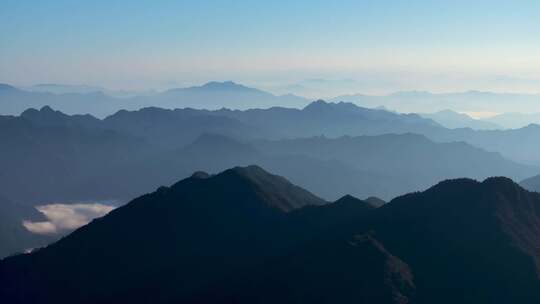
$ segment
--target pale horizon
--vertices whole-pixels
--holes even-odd
[[[518,5],[509,1],[494,3],[490,1],[435,3],[428,1],[343,1],[339,5],[316,1],[277,1],[265,4],[240,1],[233,4],[223,1],[198,3],[180,2],[155,5],[145,1],[135,2],[118,1],[112,4],[102,1],[76,5],[63,1],[52,3],[7,1],[0,15],[4,25],[0,29],[0,41],[4,42],[0,52],[0,82],[24,86],[39,83],[79,84],[104,87],[115,90],[157,90],[195,85],[214,80],[229,80],[277,93],[289,93],[287,88],[312,79],[328,79],[331,83],[307,90],[304,95],[311,98],[357,93],[379,95],[400,91],[458,92],[470,90],[532,94],[540,92],[540,44],[537,39],[540,5],[533,1],[523,1]]]

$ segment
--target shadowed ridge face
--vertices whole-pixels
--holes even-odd
[[[211,175],[203,171],[197,171],[193,173],[190,178],[195,179],[205,179],[210,177]]]
[[[379,208],[350,196],[345,196],[334,203],[317,206],[322,200],[313,198],[281,178],[268,173],[258,166],[232,168],[212,177],[198,173],[173,185],[143,196],[80,229],[51,246],[31,254],[9,258],[0,263],[0,298],[13,302],[84,303],[129,301],[133,303],[164,303],[209,298],[207,302],[268,303],[297,301],[304,302],[357,300],[361,303],[539,303],[538,249],[540,194],[527,192],[507,178],[491,178],[481,182],[469,179],[459,179],[442,182],[425,191],[402,196]],[[291,206],[305,206],[290,211]]]
[[[266,201],[269,206],[275,207],[283,211],[288,212],[295,209],[310,205],[321,205],[326,204],[326,202],[309,192],[291,183],[283,177],[268,173],[259,166],[252,165],[247,167],[238,167],[228,170],[223,173],[225,175],[237,175],[247,180],[256,186],[257,193]]]
[[[328,303],[361,303],[398,304],[415,303],[415,295],[414,274],[406,263],[390,253],[379,241],[369,234],[353,235],[347,239],[338,239],[313,242],[301,247],[287,255],[272,260],[247,273],[242,273],[230,280],[224,280],[196,294],[186,303]]]
[[[505,302],[536,303],[540,300],[540,296],[537,291],[540,283],[536,261],[538,261],[540,239],[540,195],[526,191],[507,178],[490,178],[481,183],[470,179],[459,179],[442,182],[424,192],[410,194],[397,198],[378,209],[375,224],[370,227],[376,231],[377,238],[392,252],[405,261],[413,269],[420,303],[449,303],[461,302],[482,303]],[[459,290],[459,294],[449,292]]]
[[[337,206],[352,206],[358,208],[364,208],[367,210],[373,209],[377,206],[375,206],[368,202],[357,198],[353,196],[349,195],[345,195],[333,203]]]
[[[245,267],[272,255],[291,242],[291,239],[278,237],[285,234],[283,223],[287,211],[310,204],[320,204],[325,202],[280,177],[269,174],[259,167],[251,166],[244,168],[234,168],[213,176],[208,176],[198,173],[169,187],[162,187],[153,193],[142,196],[83,227],[56,243],[31,255],[13,257],[0,266],[0,281],[5,282],[9,277],[9,284],[0,287],[0,296],[17,299],[24,295],[12,294],[14,286],[25,286],[24,297],[45,303],[86,302],[90,303],[106,299],[127,299],[135,302],[155,300],[160,303],[170,298],[180,297],[191,290],[203,286],[238,267]],[[80,291],[82,286],[92,286],[87,295]],[[131,292],[138,289],[138,293]]]
[[[387,203],[383,200],[378,197],[372,196],[367,198],[366,197],[365,201],[371,204],[376,207],[379,207]]]
[[[496,203],[495,215],[503,231],[511,241],[512,245],[516,246],[533,260],[536,266],[535,270],[540,279],[540,194],[533,192],[528,192],[508,178],[502,177],[486,179],[482,184],[490,194],[490,200]]]

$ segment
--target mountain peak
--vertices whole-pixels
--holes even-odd
[[[330,108],[333,104],[325,101],[321,99],[314,101],[305,106],[303,110],[326,109]]]
[[[243,85],[236,83],[232,81],[227,81],[221,82],[215,81],[211,81],[199,87],[200,88],[204,89],[217,90],[250,90],[248,91],[255,90],[255,89],[247,87]]]
[[[376,207],[379,207],[387,203],[383,200],[378,197],[372,196],[371,196],[367,198],[366,197],[365,201]]]
[[[197,171],[193,173],[190,178],[195,179],[205,179],[210,177],[211,175],[206,172],[202,171]]]
[[[51,106],[46,105],[42,107],[39,111],[45,113],[52,113],[57,112],[50,107]]]
[[[236,167],[225,171],[217,175],[216,178],[223,178],[238,177],[248,182],[269,206],[274,207],[286,212],[309,205],[322,205],[327,203],[310,192],[293,184],[286,179],[280,176],[271,174],[260,167],[255,165],[251,165],[246,167]]]
[[[304,107],[304,110],[318,111],[322,112],[323,111],[333,110],[354,111],[372,110],[374,112],[380,111],[383,112],[387,112],[386,110],[374,109],[368,109],[360,107],[353,103],[340,101],[341,102],[328,102],[324,100],[320,99],[315,101],[314,101]]]
[[[347,194],[335,201],[334,204],[339,205],[346,206],[344,205],[357,206],[362,206],[366,208],[367,209],[372,209],[377,206],[375,206],[368,202],[357,198],[351,195]]]
[[[67,117],[67,115],[59,111],[53,110],[50,106],[46,105],[47,106],[44,106],[38,110],[33,108],[30,108],[21,113],[21,117],[32,118],[62,118]]]

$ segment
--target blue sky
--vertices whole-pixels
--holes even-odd
[[[99,85],[113,88],[140,89],[188,85],[207,81],[228,79],[278,90],[310,78],[330,79],[334,84],[346,79],[349,91],[380,92],[409,89],[440,91],[478,89],[501,91],[534,91],[540,84],[540,1],[397,1],[219,1],[46,1],[2,0],[0,15],[0,81],[22,85],[38,83],[62,83]]]

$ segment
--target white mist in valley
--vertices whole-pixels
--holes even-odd
[[[119,205],[108,202],[106,203],[83,203],[69,204],[57,203],[38,206],[35,208],[47,219],[43,221],[37,221],[23,220],[22,225],[30,232],[38,234],[50,235],[67,233],[87,224],[94,219],[103,216],[107,214]]]

